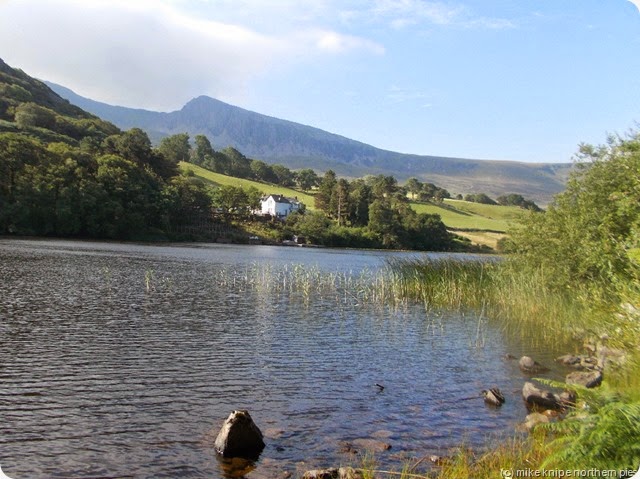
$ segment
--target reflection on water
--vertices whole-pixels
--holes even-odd
[[[526,415],[518,395],[523,381],[515,363],[501,359],[507,352],[499,333],[482,324],[476,315],[429,314],[419,307],[394,308],[363,304],[346,296],[326,296],[301,299],[273,286],[273,273],[297,263],[333,272],[360,274],[364,270],[373,271],[385,264],[383,253],[219,245],[191,247],[76,242],[0,240],[0,337],[3,346],[0,361],[0,465],[12,479],[126,477],[139,478],[222,477],[224,469],[252,477],[276,477],[280,472],[346,463],[351,458],[343,445],[376,438],[392,446],[389,452],[376,454],[380,463],[443,452],[462,441],[471,445],[483,445],[487,435],[509,431]],[[211,445],[225,417],[234,409],[248,409],[265,436],[267,445],[258,463],[221,467]],[[498,410],[485,407],[478,392],[496,384],[506,393],[508,403]],[[259,284],[242,281],[243,271],[269,265]],[[482,345],[478,341],[479,323],[482,327]]]

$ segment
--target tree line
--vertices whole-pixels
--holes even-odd
[[[179,152],[178,161],[187,161],[214,172],[239,178],[254,180],[286,187],[296,187],[306,191],[310,190],[318,184],[319,178],[315,171],[309,168],[293,171],[285,166],[278,164],[269,164],[261,160],[252,159],[248,158],[235,148],[227,147],[219,151],[215,151],[206,135],[194,135],[194,148],[190,147],[188,134],[184,133],[165,138],[161,141],[159,149],[170,155],[175,151]]]
[[[405,187],[401,187],[393,176],[377,175],[349,181],[344,178],[338,178],[333,170],[328,170],[321,179],[315,195],[315,207],[319,212],[308,214],[303,217],[293,215],[288,221],[288,226],[299,231],[316,241],[322,241],[341,246],[353,246],[359,243],[377,247],[425,250],[438,250],[451,249],[454,245],[453,236],[448,232],[439,215],[432,214],[416,213],[410,206]]]

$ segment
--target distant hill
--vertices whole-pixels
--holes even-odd
[[[483,192],[493,196],[510,193],[518,193],[543,205],[549,202],[555,193],[562,191],[571,165],[464,159],[406,154],[384,150],[309,126],[271,117],[236,107],[206,96],[201,96],[190,101],[180,110],[167,113],[113,106],[82,97],[68,89],[52,83],[47,83],[54,91],[74,104],[124,129],[139,127],[145,130],[155,142],[167,135],[186,132],[192,135],[205,134],[217,149],[233,146],[247,156],[271,163],[280,163],[293,168],[312,168],[322,172],[330,168],[340,175],[354,177],[370,174],[390,174],[402,181],[414,176],[422,181],[431,182],[446,188],[453,194]]]

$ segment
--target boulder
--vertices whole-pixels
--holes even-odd
[[[576,392],[571,390],[565,390],[557,396],[559,400],[560,404],[563,408],[575,406],[577,398]]]
[[[525,430],[530,431],[534,429],[538,424],[548,423],[550,422],[550,418],[544,414],[535,412],[528,415],[525,419],[523,426]]]
[[[488,390],[484,390],[480,393],[483,395],[485,403],[496,407],[500,407],[505,401],[504,396],[498,388],[492,388]]]
[[[557,358],[556,357],[556,361],[566,366],[579,370],[588,371],[597,369],[601,369],[601,365],[598,358],[592,356],[586,355],[574,355],[568,354]]]
[[[313,470],[307,471],[303,474],[302,479],[338,479],[339,469],[337,468],[329,468],[331,469]]]
[[[580,367],[579,366],[581,362],[581,356],[569,354],[558,357],[554,360],[566,366],[576,367]]]
[[[302,479],[362,479],[363,476],[361,472],[349,467],[343,467],[339,468],[334,468],[314,470],[307,471],[303,474]]]
[[[549,391],[538,388],[531,382],[526,382],[523,387],[522,394],[525,401],[528,407],[535,407],[543,409],[560,409],[564,407],[561,397]]]
[[[532,358],[527,356],[523,356],[519,361],[519,366],[522,371],[526,373],[537,373],[546,372],[550,369],[546,367],[533,360]]]
[[[214,446],[217,452],[224,457],[234,457],[257,458],[265,446],[262,433],[253,421],[248,411],[244,410],[234,410],[225,421],[215,440]]]
[[[598,386],[601,384],[603,377],[602,373],[599,371],[587,371],[583,372],[577,371],[578,372],[573,372],[567,375],[565,381],[568,384],[574,384],[582,386],[588,388],[593,388]]]

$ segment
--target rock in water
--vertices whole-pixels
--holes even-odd
[[[549,368],[546,367],[533,360],[532,358],[527,356],[523,356],[519,361],[519,366],[522,371],[526,373],[541,373],[549,371]]]
[[[214,446],[217,452],[225,457],[234,457],[257,458],[264,448],[263,434],[253,421],[248,411],[244,410],[234,410],[225,421],[221,429],[216,438]]]
[[[532,382],[526,382],[522,392],[523,398],[529,407],[536,407],[544,409],[559,409],[563,407],[562,401],[559,396],[549,391],[537,388]]]
[[[498,388],[490,388],[492,389],[482,391],[482,394],[486,403],[496,407],[498,407],[504,404],[505,400],[504,396]]]

